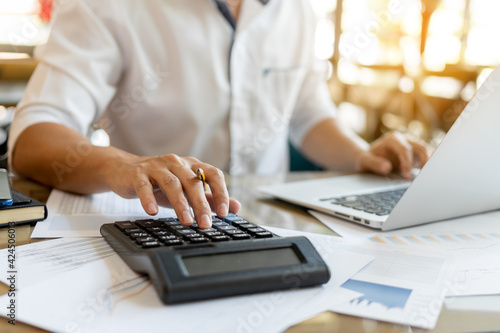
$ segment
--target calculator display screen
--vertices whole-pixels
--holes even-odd
[[[216,254],[195,256],[186,256],[181,258],[189,276],[198,276],[243,271],[247,270],[262,269],[282,266],[297,265],[302,263],[300,258],[292,247],[287,247],[283,248],[269,249],[259,250]]]

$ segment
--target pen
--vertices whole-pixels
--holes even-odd
[[[203,182],[203,186],[206,193],[208,190],[208,186],[206,182],[205,175],[203,169],[199,168],[197,170],[197,175],[199,180]]]

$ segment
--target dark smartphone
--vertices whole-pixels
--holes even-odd
[[[4,169],[0,169],[0,207],[3,206],[8,206],[13,204],[12,193],[10,181],[8,173],[8,171]]]

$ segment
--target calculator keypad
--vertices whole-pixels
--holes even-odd
[[[226,218],[212,217],[212,227],[208,229],[200,229],[196,223],[190,226],[183,226],[178,219],[172,218],[148,219],[132,221],[122,221],[116,222],[113,224],[134,242],[144,248],[154,248],[164,246],[174,246],[186,244],[199,244],[211,242],[220,242],[242,240],[246,240],[254,238],[271,238],[276,236],[267,230],[258,225],[245,220],[238,216],[230,213]]]

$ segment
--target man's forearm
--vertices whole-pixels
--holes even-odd
[[[302,150],[305,156],[306,156],[316,163],[328,169],[333,169],[351,171],[359,171],[360,167],[360,161],[361,155],[369,149],[369,145],[354,133],[346,131],[340,128],[335,119],[331,118],[323,121],[313,127],[305,137],[302,146]]]
[[[209,228],[211,224],[211,206],[222,218],[230,212],[237,213],[240,207],[239,202],[229,198],[222,171],[193,157],[182,157],[172,154],[151,157],[133,155],[113,147],[100,147],[92,146],[89,141],[78,133],[62,125],[50,123],[40,123],[27,128],[18,139],[13,154],[13,166],[21,174],[43,183],[63,190],[81,193],[92,193],[110,190],[125,198],[139,197],[142,206],[149,215],[158,214],[158,199],[161,204],[172,206],[183,225],[190,225],[196,220],[202,228]],[[201,168],[204,172],[211,191],[207,194],[194,171]]]
[[[29,127],[19,137],[12,155],[12,164],[18,173],[22,175],[47,185],[64,190],[80,193],[92,193],[110,190],[108,180],[113,169],[117,168],[116,164],[120,157],[124,157],[130,154],[112,147],[93,147],[89,141],[78,133],[62,125],[51,123],[40,123]]]

